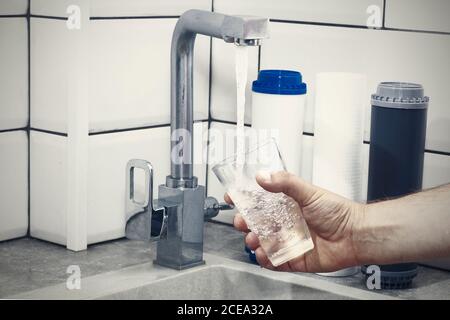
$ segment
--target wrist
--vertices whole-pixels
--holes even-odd
[[[352,235],[353,250],[354,252],[356,263],[358,265],[363,265],[368,263],[367,254],[367,245],[366,241],[370,232],[370,221],[369,217],[371,209],[371,204],[357,204],[354,216],[355,216],[354,221]]]
[[[399,225],[390,213],[391,210],[386,210],[386,201],[382,202],[377,202],[363,205],[359,223],[354,237],[355,249],[358,262],[360,265],[367,264],[386,264],[392,262],[389,257],[395,256],[397,248],[394,244]]]

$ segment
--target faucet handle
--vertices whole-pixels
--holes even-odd
[[[217,199],[213,197],[208,197],[205,199],[204,212],[204,220],[208,220],[218,215],[219,211],[226,210],[232,210],[234,209],[234,205],[226,203],[219,203]]]
[[[160,206],[158,203],[153,201],[153,167],[149,161],[138,159],[133,159],[128,161],[126,168],[126,219],[125,234],[128,239],[150,241],[158,240],[166,236],[167,230],[167,213],[164,206]],[[142,201],[138,201],[135,197],[135,190],[134,171],[136,168],[144,170],[145,176],[145,193]]]

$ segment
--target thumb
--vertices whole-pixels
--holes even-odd
[[[318,188],[298,177],[286,171],[282,171],[270,173],[266,171],[260,171],[256,176],[256,180],[261,187],[270,192],[277,193],[281,192],[289,196],[299,203],[299,205],[304,206],[308,204],[312,199],[314,195],[318,190]]]

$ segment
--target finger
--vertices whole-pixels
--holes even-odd
[[[270,261],[264,251],[261,247],[258,247],[255,251],[256,260],[260,266],[265,268],[267,269],[274,270],[275,268]]]
[[[266,190],[275,193],[282,192],[287,195],[291,197],[295,200],[301,205],[303,205],[310,200],[319,189],[311,184],[308,183],[302,179],[286,171],[281,171],[277,172],[270,173],[266,172],[259,172],[256,177],[257,183]]]
[[[224,196],[224,201],[229,204],[234,204],[231,198],[228,194],[229,193],[225,193]]]
[[[247,246],[249,249],[254,251],[260,246],[258,237],[257,237],[255,233],[251,232],[250,232],[246,235],[245,240],[245,242]]]
[[[247,225],[242,217],[242,215],[238,213],[234,216],[234,220],[233,223],[235,228],[240,231],[245,232],[250,232],[250,231],[247,226]]]

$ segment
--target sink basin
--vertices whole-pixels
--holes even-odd
[[[331,282],[324,279],[311,278],[300,274],[275,272],[263,269],[258,266],[218,257],[214,255],[205,254],[206,265],[182,271],[173,270],[147,263],[126,268],[81,279],[81,289],[68,290],[65,283],[19,294],[9,298],[32,299],[178,299],[182,300],[197,299],[226,299],[240,300],[253,299],[257,300],[268,299],[392,299],[390,297],[367,290],[353,288]]]
[[[223,266],[213,266],[187,274],[181,275],[146,285],[102,297],[107,299],[186,299],[187,296],[190,299],[220,299],[224,300],[231,299],[237,300],[248,299],[348,299],[348,297],[292,283],[277,280],[243,271],[237,270]]]

